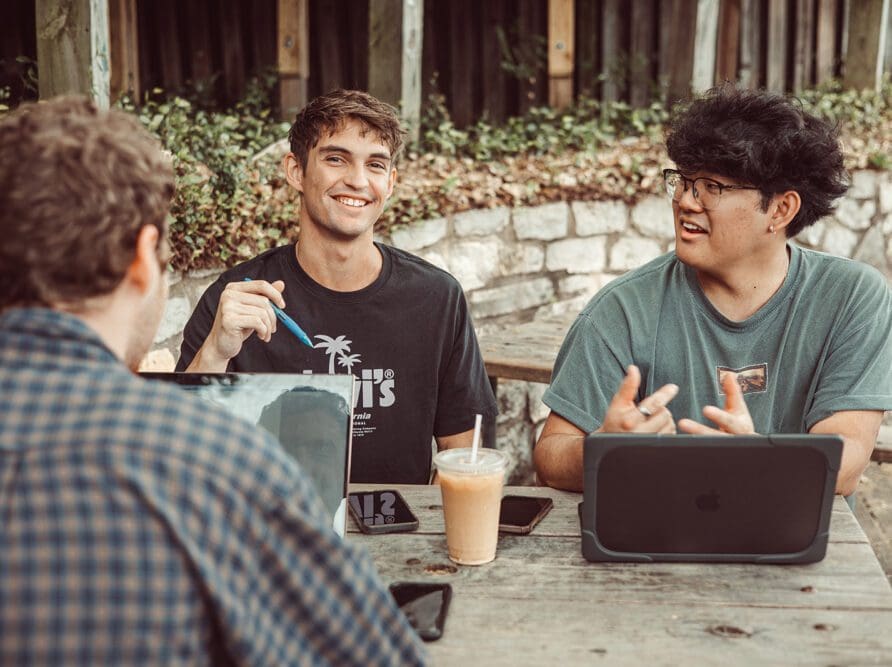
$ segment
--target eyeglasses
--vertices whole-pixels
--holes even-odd
[[[672,169],[664,169],[662,173],[666,191],[673,201],[679,201],[690,184],[694,199],[705,210],[712,210],[718,207],[722,194],[726,190],[759,190],[754,186],[749,186],[725,184],[710,178],[702,177],[691,179],[684,177],[679,171]]]

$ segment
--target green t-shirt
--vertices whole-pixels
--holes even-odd
[[[676,420],[687,417],[714,427],[701,413],[705,405],[725,405],[718,378],[724,369],[737,371],[757,433],[806,433],[814,424],[841,410],[892,410],[892,293],[883,275],[868,265],[791,245],[790,266],[783,285],[761,309],[744,321],[731,321],[718,312],[704,295],[694,271],[669,253],[611,282],[590,301],[571,327],[556,360],[551,384],[542,399],[554,411],[586,432],[597,429],[630,363],[637,364],[642,374],[639,401],[666,383],[677,383],[680,392],[667,406]]]

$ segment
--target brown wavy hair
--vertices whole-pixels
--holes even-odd
[[[391,151],[391,165],[395,167],[403,145],[404,131],[396,111],[393,107],[362,91],[338,89],[327,94],[315,98],[298,113],[289,133],[290,148],[298,159],[302,168],[306,169],[310,150],[315,147],[323,136],[339,131],[348,120],[355,120],[361,123],[365,130],[373,132]]]
[[[90,298],[110,293],[119,285],[133,259],[139,230],[146,225],[155,225],[162,240],[166,237],[166,219],[174,190],[174,177],[170,160],[165,157],[158,142],[131,115],[115,110],[101,110],[88,98],[69,96],[21,107],[0,121],[0,285],[0,310],[12,306],[52,306],[63,303],[77,306]]]

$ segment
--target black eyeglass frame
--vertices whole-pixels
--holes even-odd
[[[689,179],[676,169],[667,168],[662,170],[662,174],[665,188],[667,193],[673,201],[679,201],[687,189],[687,184],[690,183],[694,199],[706,210],[715,209],[721,200],[721,197],[725,190],[760,190],[760,188],[753,186],[726,184],[709,177],[700,177],[693,179]],[[696,185],[697,181],[704,181],[717,186],[719,190],[717,202],[712,206],[706,207],[700,197]],[[669,185],[668,178],[675,176],[681,179],[682,190],[680,195],[676,198],[674,194],[669,191]]]

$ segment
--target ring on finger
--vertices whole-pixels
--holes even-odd
[[[640,403],[637,407],[638,411],[647,418],[650,418],[654,413],[646,406]]]

